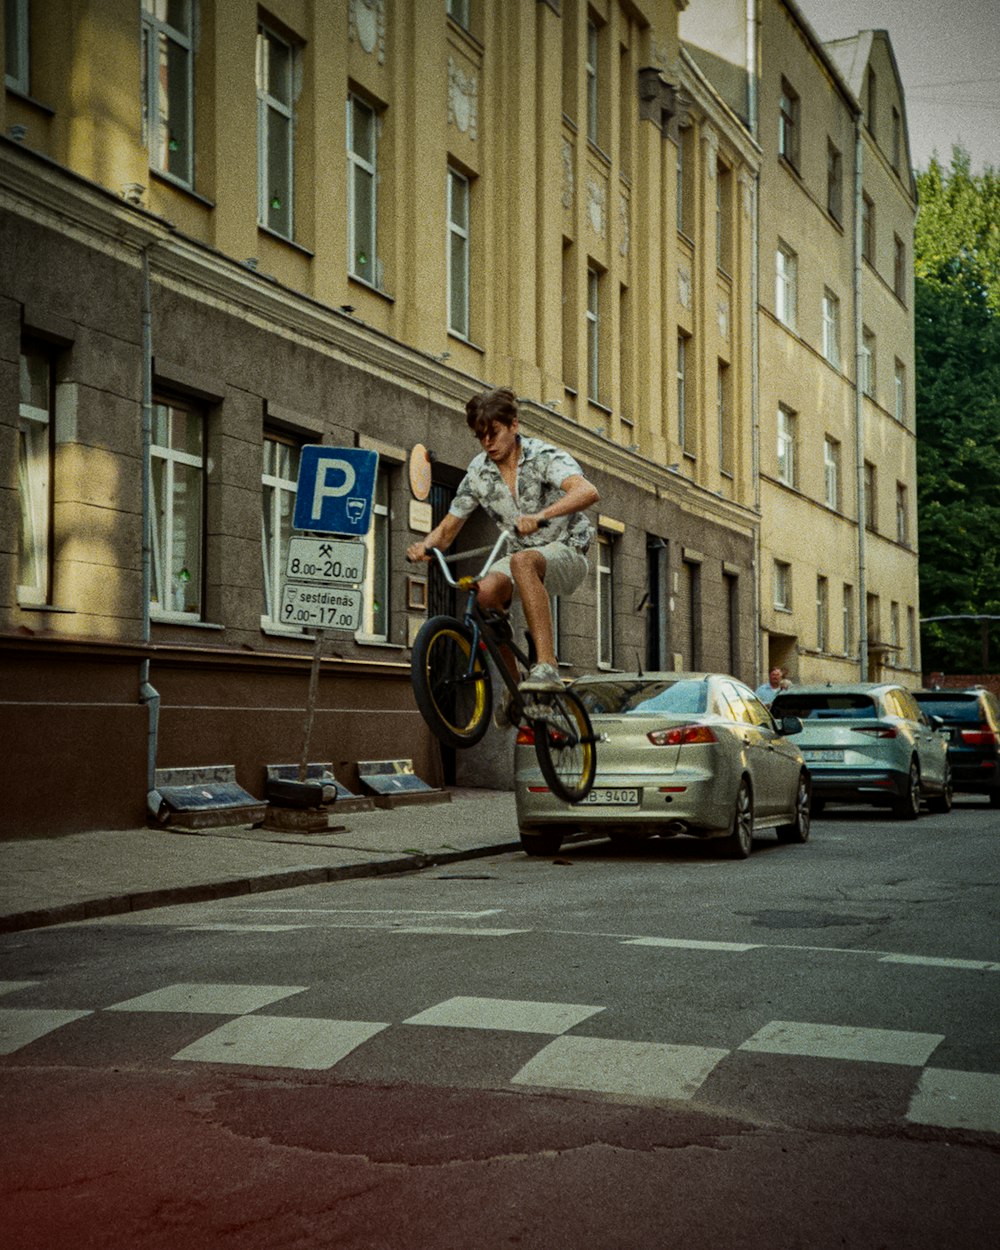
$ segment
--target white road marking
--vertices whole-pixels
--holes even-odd
[[[386,1023],[286,1017],[242,1016],[229,1022],[184,1048],[172,1057],[176,1060],[316,1070],[329,1069],[360,1045],[388,1027]]]
[[[307,925],[259,924],[243,924],[235,923],[229,924],[221,923],[199,923],[179,924],[179,928],[184,931],[242,932],[273,932],[300,931],[311,927]]]
[[[921,1074],[918,1086],[911,1100],[906,1118],[911,1122],[939,1127],[968,1129],[983,1132],[1000,1133],[1000,1075],[972,1072],[927,1068]]]
[[[890,954],[881,957],[879,962],[920,966],[975,970],[986,970],[993,971],[1000,970],[1000,965],[987,961],[978,961],[914,955]]]
[[[527,929],[502,929],[474,928],[458,926],[412,926],[394,927],[389,931],[396,933],[406,934],[445,935],[462,935],[480,937],[504,937],[532,932]]]
[[[562,1036],[547,1045],[512,1078],[513,1083],[614,1094],[627,1099],[690,1099],[713,1069],[730,1052],[724,1049],[572,1036]]]
[[[627,939],[621,944],[652,947],[664,947],[682,949],[723,951],[738,953],[758,949],[758,944],[753,944],[729,942],[647,937]]]
[[[559,1035],[588,1018],[604,1010],[602,1006],[472,997],[453,997],[406,1020],[404,1024],[536,1033]]]
[[[0,995],[11,993],[39,984],[37,981],[0,981]]]
[[[457,910],[385,909],[361,909],[270,907],[233,907],[226,910],[249,912],[319,914],[330,916],[366,915],[373,916],[438,916],[473,919],[501,914],[503,909],[496,908],[473,911]]]
[[[786,1021],[772,1021],[742,1044],[738,1049],[754,1052],[914,1066],[924,1065],[933,1051],[944,1039],[944,1035],[861,1027]]]
[[[128,1012],[151,1012],[243,1015],[307,990],[306,986],[285,986],[220,983],[176,983],[110,1006],[105,1010]]]
[[[0,1054],[10,1054],[53,1031],[67,1024],[92,1014],[90,1010],[25,1009],[5,1008],[0,1010]]]

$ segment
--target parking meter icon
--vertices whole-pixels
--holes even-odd
[[[349,497],[346,501],[346,508],[348,517],[353,523],[357,523],[364,515],[367,504],[367,499],[356,497]]]

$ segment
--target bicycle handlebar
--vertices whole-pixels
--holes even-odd
[[[447,568],[449,564],[487,554],[487,558],[478,574],[475,575],[475,581],[481,580],[495,562],[502,546],[517,536],[513,529],[502,529],[494,544],[466,550],[447,556],[437,547],[426,549],[437,561],[443,575],[450,586],[457,589],[458,584]],[[546,519],[538,523],[538,529],[546,528],[549,523]]]

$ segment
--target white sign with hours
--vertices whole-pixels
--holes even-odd
[[[362,619],[362,592],[358,589],[342,587],[324,587],[291,582],[286,582],[283,587],[280,619],[283,624],[312,628],[341,630],[353,632],[360,628]]]
[[[364,579],[366,550],[363,542],[329,538],[292,536],[290,540],[285,573],[288,579],[329,584],[356,584]]]

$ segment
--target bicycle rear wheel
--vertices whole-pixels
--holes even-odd
[[[595,739],[588,713],[575,693],[566,689],[560,693],[544,696],[547,707],[547,717],[533,720],[535,750],[540,769],[552,792],[568,803],[578,803],[587,796],[593,784],[596,767]]]
[[[428,619],[421,628],[414,643],[411,665],[411,678],[416,703],[427,725],[443,744],[459,749],[469,747],[481,740],[489,727],[492,703],[492,691],[484,657],[477,652],[470,666],[473,649],[473,633],[469,627],[452,617],[442,615]]]

